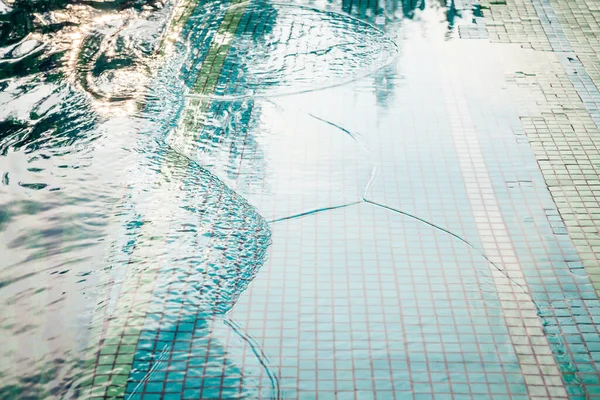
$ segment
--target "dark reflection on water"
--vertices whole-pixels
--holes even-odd
[[[365,1],[349,0],[342,0],[342,7],[343,11],[362,19],[364,19],[379,26],[378,21],[385,21],[387,25],[381,27],[388,30],[394,26],[393,23],[404,19],[415,19],[419,17],[419,13],[424,11],[428,6],[443,9],[448,23],[448,29],[453,30],[457,18],[462,18],[465,11],[474,17],[482,17],[481,6],[477,1],[471,1],[461,2],[457,4],[456,0],[402,0],[398,1],[382,0],[369,0]]]
[[[0,345],[3,362],[0,366],[0,398],[33,398],[59,394],[76,375],[78,354],[87,344],[97,302],[111,287],[109,272],[114,267],[104,263],[110,253],[115,230],[127,208],[122,201],[125,169],[122,163],[134,150],[121,139],[128,127],[106,131],[99,127],[107,119],[105,109],[94,104],[94,98],[77,84],[78,68],[90,51],[80,47],[84,37],[94,30],[92,25],[102,30],[102,17],[110,16],[115,19],[150,20],[152,4],[140,2],[89,2],[17,1],[7,5],[0,3],[0,299]],[[137,38],[143,36],[138,30],[129,35]]]

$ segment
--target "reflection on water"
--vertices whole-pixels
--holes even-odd
[[[425,1],[346,2],[328,7],[334,12],[263,2],[239,3],[212,2],[196,8],[188,2],[128,1],[0,1],[0,259],[1,340],[0,397],[80,396],[103,365],[98,350],[111,353],[115,338],[131,336],[131,372],[115,364],[105,368],[131,384],[127,393],[135,392],[169,369],[203,367],[210,380],[230,379],[231,391],[227,398],[254,396],[245,388],[258,386],[240,371],[239,359],[245,359],[246,371],[266,369],[272,388],[277,384],[251,339],[224,317],[259,272],[270,243],[270,230],[263,216],[236,191],[258,195],[248,189],[270,173],[258,122],[251,131],[250,121],[259,121],[265,106],[249,96],[268,96],[323,88],[369,74],[390,63],[398,52],[393,42],[379,28],[391,30],[403,17],[412,18],[425,7]],[[306,195],[320,190],[301,186],[299,178],[310,176],[313,186],[341,187],[334,195],[355,196],[370,178],[373,168],[353,167],[351,178],[341,172],[363,156],[361,146],[329,127],[335,138],[326,143],[317,127],[303,136],[304,142],[286,136],[280,149],[290,151],[300,143],[321,146],[313,154],[313,169],[306,173],[295,164],[277,183],[280,194]],[[378,101],[384,105],[396,86],[393,67],[375,74]],[[227,354],[222,342],[229,340],[245,341],[238,354]],[[117,388],[124,383],[113,376],[102,384]],[[332,161],[329,155],[340,149],[346,159]],[[126,327],[139,327],[137,336],[127,334]],[[329,174],[332,179],[316,183],[317,178]],[[365,24],[340,12],[369,21]],[[294,126],[293,134],[302,135],[301,128]],[[251,173],[246,173],[251,154]]]
[[[452,31],[458,19],[465,18],[469,16],[476,18],[482,17],[481,7],[478,1],[434,0],[403,0],[399,1],[381,0],[358,1],[354,0],[342,0],[342,9],[347,13],[370,22],[387,31],[393,31],[397,27],[396,23],[400,22],[403,19],[418,20],[423,12],[427,7],[442,10],[448,25],[448,30]]]
[[[110,390],[120,383],[119,379],[129,379],[131,393],[142,388],[159,375],[161,382],[166,380],[164,371],[176,369],[185,372],[188,366],[209,368],[204,379],[222,380],[246,379],[232,363],[230,354],[226,353],[219,343],[222,338],[214,334],[215,324],[221,324],[223,317],[232,307],[262,266],[270,240],[270,231],[265,222],[256,211],[215,177],[199,166],[165,148],[164,144],[146,153],[156,155],[148,159],[145,177],[154,183],[140,182],[133,193],[137,193],[133,215],[138,217],[128,222],[134,237],[127,239],[123,249],[125,255],[117,263],[113,261],[112,266],[127,265],[116,285],[119,296],[111,299],[106,311],[107,325],[99,340],[90,342],[92,356],[99,349],[100,358],[92,357],[91,365],[85,369],[89,359],[83,359],[84,370],[71,389],[71,395],[76,398],[94,394],[98,388],[89,384],[97,379],[98,369],[108,367],[112,374],[104,383]],[[105,363],[102,355],[112,355],[118,347],[121,352],[120,357],[130,358],[134,365]],[[131,349],[124,352],[118,346],[122,337],[131,337],[127,344]],[[235,390],[250,386],[240,381]]]

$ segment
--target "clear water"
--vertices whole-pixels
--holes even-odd
[[[526,372],[520,360],[511,318],[533,320],[528,332],[551,357],[539,362],[550,370],[561,364],[557,387],[565,386],[560,374],[577,363],[560,333],[554,333],[544,316],[556,309],[550,282],[538,282],[533,274],[546,256],[539,248],[577,259],[568,237],[554,235],[548,216],[556,209],[529,148],[514,140],[519,121],[505,84],[505,73],[551,62],[543,55],[512,46],[458,40],[457,26],[473,26],[481,16],[480,7],[469,2],[327,2],[279,3],[259,0],[223,2],[0,2],[0,271],[1,329],[0,398],[247,398],[346,397],[409,398],[409,393],[449,393],[449,388],[467,395],[527,396]],[[503,242],[490,252],[489,237],[481,230],[479,204],[484,204],[515,245],[508,250]],[[583,296],[593,291],[588,279],[557,265],[567,298],[572,283]],[[529,182],[530,192],[508,193],[506,180]],[[514,296],[520,305],[517,318],[506,309],[506,296]],[[453,111],[470,108],[472,120],[456,118]]]

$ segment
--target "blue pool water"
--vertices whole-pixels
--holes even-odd
[[[553,47],[563,40],[549,3],[534,1],[529,5],[467,1],[329,1],[277,2],[263,1],[54,3],[0,2],[0,175],[0,268],[1,328],[0,398],[158,399],[237,398],[294,399],[505,399],[594,398],[600,395],[600,304],[593,277],[560,211],[564,199],[553,191],[543,164],[556,156],[551,149],[541,162],[536,151],[547,144],[528,133],[530,125],[549,116],[544,84],[581,89],[572,70],[562,71],[566,55],[512,42],[494,41],[493,9],[516,7],[524,21],[537,20],[543,27],[522,34]],[[573,108],[586,117],[595,116],[592,88]],[[567,126],[550,122],[548,132]]]

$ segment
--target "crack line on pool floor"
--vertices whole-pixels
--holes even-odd
[[[539,311],[542,311],[533,298],[531,293],[521,284],[511,277],[508,273],[492,260],[478,247],[466,239],[455,233],[443,227],[425,219],[382,203],[377,202],[364,197],[361,200],[339,205],[320,208],[267,221],[268,224],[271,224],[305,217],[328,211],[350,207],[356,205],[365,203],[391,211],[408,217],[449,235],[464,243],[471,248],[475,250],[500,273],[516,286],[525,294],[529,297]],[[369,182],[371,184],[372,178]]]
[[[309,116],[320,121],[336,128],[340,130],[348,135],[353,139],[358,142],[356,136],[363,136],[359,134],[361,133],[354,133],[347,129],[335,123],[323,118],[317,116],[311,113],[308,113]],[[363,143],[359,143],[362,145],[361,146],[365,147]]]
[[[525,286],[519,283],[497,264],[488,257],[483,250],[473,244],[466,239],[441,226],[412,214],[394,208],[387,205],[370,200],[364,196],[361,201],[390,211],[395,212],[423,223],[452,236],[453,237],[461,241],[478,252],[480,256],[484,258],[489,264],[523,292],[531,302],[535,309],[539,318],[541,319],[542,327],[545,331],[543,322],[544,318],[542,317],[544,308],[542,308],[534,298],[532,293],[527,290]],[[556,337],[565,340],[564,333],[553,333],[545,332],[546,335]],[[551,305],[545,309],[553,309],[553,305]],[[580,382],[578,386],[582,386]]]
[[[544,310],[534,298],[531,292],[522,284],[515,280],[508,272],[495,262],[490,259],[482,249],[475,245],[465,238],[443,227],[425,219],[393,207],[369,199],[369,191],[376,178],[377,168],[377,164],[373,162],[372,154],[368,147],[364,142],[361,135],[328,120],[307,112],[309,116],[338,129],[355,140],[365,152],[372,163],[372,170],[368,181],[364,189],[362,198],[357,201],[340,205],[321,208],[269,221],[267,223],[275,223],[304,217],[327,211],[331,211],[352,206],[363,203],[367,203],[408,217],[449,235],[462,242],[475,251],[482,257],[497,271],[520,290],[531,302],[540,318]],[[551,334],[547,332],[546,334],[555,336],[564,339],[564,334]],[[280,105],[272,101],[268,101],[280,109],[284,109]],[[554,308],[550,305],[550,309]]]
[[[372,163],[372,170],[368,181],[364,189],[362,198],[356,201],[339,205],[320,208],[268,221],[269,224],[300,218],[323,212],[344,208],[363,203],[366,203],[395,212],[418,221],[438,230],[450,235],[464,243],[471,248],[475,250],[494,268],[529,297],[539,313],[541,313],[541,309],[533,298],[533,296],[525,286],[518,282],[505,270],[493,261],[485,254],[484,250],[476,246],[468,240],[457,234],[441,226],[415,215],[375,201],[368,199],[368,192],[376,177],[377,167],[377,163]],[[354,133],[350,130],[328,120],[307,112],[308,115],[313,118],[340,130],[358,143],[372,161],[372,154],[366,145],[363,140],[358,139],[357,136],[363,137],[358,133]],[[274,102],[271,102],[280,109],[283,108]]]
[[[461,241],[470,247],[475,250],[497,270],[511,282],[522,290],[526,294],[530,297],[531,301],[535,304],[535,301],[529,291],[521,284],[516,281],[503,269],[499,266],[486,255],[483,250],[476,246],[466,239],[455,233],[441,226],[417,216],[384,204],[368,199],[364,196],[363,201],[372,205],[392,211],[416,220],[452,236]]]
[[[275,399],[279,400],[281,397],[281,392],[279,380],[276,373],[273,372],[269,367],[270,361],[263,350],[253,337],[243,330],[241,326],[231,319],[223,319],[224,324],[232,329],[241,339],[247,343],[270,379],[272,387],[275,389],[276,393]]]
[[[354,202],[333,206],[320,208],[288,216],[268,221],[266,223],[274,223],[301,218],[303,217],[312,215],[323,212],[347,207],[359,204],[363,202],[363,200],[359,200]]]
[[[541,310],[526,287],[518,282],[510,276],[508,272],[502,268],[493,261],[485,254],[484,250],[476,246],[466,239],[455,233],[441,226],[410,213],[395,208],[372,200],[368,199],[369,190],[376,178],[377,164],[373,162],[372,154],[368,147],[363,140],[359,140],[356,136],[363,137],[358,133],[354,133],[348,129],[341,126],[326,119],[317,116],[311,113],[307,114],[320,121],[336,128],[347,134],[361,146],[368,156],[372,163],[372,169],[370,177],[364,189],[362,199],[359,201],[342,205],[323,208],[287,217],[280,218],[271,222],[277,222],[315,214],[319,212],[332,210],[346,207],[361,203],[368,203],[372,205],[392,211],[416,220],[452,236],[461,241],[471,248],[475,250],[499,272],[529,297],[538,311],[541,312]]]

